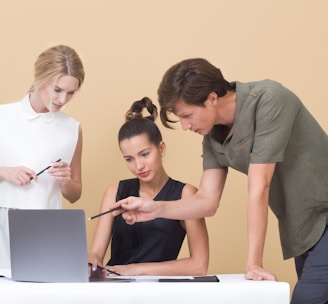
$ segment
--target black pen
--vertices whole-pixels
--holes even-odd
[[[48,166],[36,174],[38,176],[53,166],[51,165]],[[61,160],[61,158],[59,158],[59,159],[54,162],[60,162]],[[33,177],[29,178],[32,179],[33,179]]]
[[[91,220],[106,214],[117,210],[121,209],[121,206],[118,206],[112,209],[110,209],[106,211],[96,215],[88,218],[88,220]]]
[[[36,174],[38,176],[44,172],[45,171],[52,167],[50,164],[49,166],[48,166]],[[60,162],[61,160],[61,158],[59,158],[59,159],[54,162]]]
[[[122,275],[118,273],[110,270],[106,268],[99,265],[97,265],[97,269],[98,268],[102,270],[104,270],[112,274],[114,274],[118,276],[120,276]],[[92,263],[88,262],[89,265],[92,266]]]

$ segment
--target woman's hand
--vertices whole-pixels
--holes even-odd
[[[47,172],[50,175],[54,178],[62,185],[64,185],[71,181],[71,167],[65,162],[61,161],[59,162],[54,162],[51,164],[51,168],[48,169]]]
[[[32,170],[28,168],[23,166],[18,166],[20,167],[1,167],[0,170],[0,182],[5,181],[21,186],[25,185],[29,185],[32,179],[37,179],[37,177],[36,173]]]
[[[123,276],[133,276],[142,275],[141,270],[141,265],[143,264],[135,263],[137,264],[120,265],[110,266],[106,266],[106,270],[107,269],[112,272],[111,275],[115,276],[115,273],[117,273]]]
[[[98,275],[105,276],[105,274],[102,270],[101,268],[103,268],[101,259],[96,255],[94,254],[89,254],[88,259],[89,260],[88,265],[88,273],[89,277],[94,276],[98,276],[96,277],[100,276]]]

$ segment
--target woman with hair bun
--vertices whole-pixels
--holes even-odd
[[[203,275],[207,273],[209,254],[207,229],[204,219],[188,220],[184,221],[164,219],[157,219],[147,222],[138,223],[132,226],[127,224],[121,215],[114,217],[109,213],[99,217],[92,244],[89,254],[90,270],[95,271],[98,266],[103,266],[103,260],[108,247],[111,242],[111,257],[106,264],[106,268],[122,275]],[[197,189],[193,186],[170,178],[164,169],[162,159],[167,151],[159,129],[154,121],[157,117],[157,108],[149,98],[145,97],[133,103],[130,109],[126,114],[126,121],[119,130],[118,137],[119,147],[129,169],[135,178],[123,180],[116,184],[108,187],[101,204],[100,212],[104,212],[110,209],[119,200],[132,195],[157,200],[174,200],[192,195]],[[185,235],[187,235],[190,257],[177,259]],[[143,116],[144,110],[148,112],[149,116]]]

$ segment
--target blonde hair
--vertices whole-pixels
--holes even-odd
[[[83,65],[81,60],[79,56],[75,50],[68,46],[62,45],[57,45],[46,50],[39,55],[34,65],[34,81],[30,88],[29,92],[34,92],[42,86],[55,78],[68,75],[72,76],[77,78],[79,82],[79,89],[84,81],[85,74]]]

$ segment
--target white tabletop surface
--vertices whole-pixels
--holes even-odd
[[[290,289],[289,284],[285,282],[259,281],[253,281],[245,280],[243,274],[217,274],[220,282],[216,283],[161,283],[148,281],[111,283],[107,282],[77,283],[38,283],[16,282],[8,278],[11,275],[6,271],[0,269],[0,274],[8,276],[0,278],[0,303],[4,304],[29,303],[39,304],[66,303],[113,303],[118,304],[122,303],[145,304],[171,304],[175,303],[184,304],[214,303],[231,304],[289,304]]]

